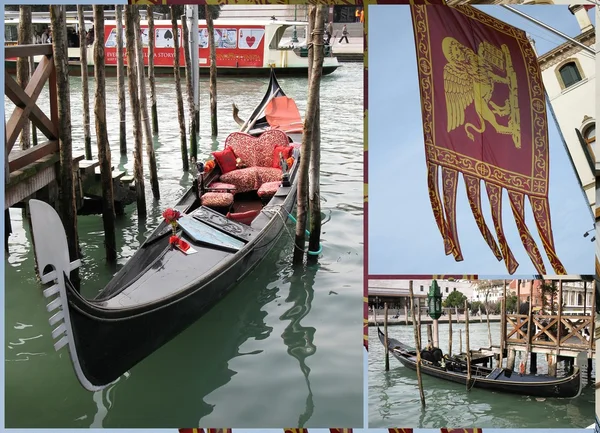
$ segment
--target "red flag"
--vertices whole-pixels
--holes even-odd
[[[350,428],[330,428],[330,433],[351,433],[354,431]]]
[[[504,235],[502,220],[502,191],[506,188],[523,245],[539,274],[547,274],[540,252],[525,223],[524,206],[525,195],[529,198],[538,230],[551,265],[557,274],[567,274],[555,251],[548,202],[549,174],[549,160],[545,96],[540,70],[535,53],[525,33],[470,6],[440,7],[413,5],[411,9],[417,50],[430,201],[439,231],[442,235],[446,254],[452,254],[457,262],[463,260],[456,225],[456,193],[459,173],[463,174],[470,206],[480,231],[498,260],[504,259],[508,272],[513,275],[518,266]],[[481,209],[480,186],[482,179],[490,202],[492,217],[499,247],[486,224]],[[440,196],[438,176],[441,170],[443,205]]]
[[[593,8],[596,5],[583,5],[583,7],[585,10],[589,10]]]
[[[477,428],[461,429],[454,429],[442,428],[440,433],[482,433],[482,429]]]
[[[413,433],[413,429],[411,428],[390,428],[389,431],[389,433]]]
[[[308,433],[308,429],[300,428],[285,428],[284,431],[284,433]]]

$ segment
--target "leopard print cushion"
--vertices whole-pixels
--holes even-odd
[[[258,189],[257,193],[259,197],[268,197],[272,196],[276,193],[279,188],[281,184],[281,181],[275,181],[273,182],[269,182],[263,183],[259,189]]]
[[[276,146],[289,146],[289,141],[287,136],[283,131],[277,130],[270,130],[265,132],[257,138],[245,133],[236,132],[229,135],[225,142],[225,147],[230,146],[237,157],[241,159],[247,167],[272,167],[273,151]]]
[[[203,194],[201,198],[201,205],[209,207],[223,207],[232,206],[234,199],[233,194],[229,193],[213,192],[208,192]]]

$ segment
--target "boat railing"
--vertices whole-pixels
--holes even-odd
[[[588,315],[573,315],[565,316],[561,314],[536,314],[531,316],[531,326],[529,327],[529,315],[523,314],[506,314],[507,331],[506,338],[507,343],[527,344],[528,343],[541,346],[551,346],[560,348],[579,349],[594,349],[594,321],[592,316]],[[530,334],[527,333],[530,327]]]

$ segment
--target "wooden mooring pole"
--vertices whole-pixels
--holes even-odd
[[[154,199],[159,201],[160,197],[156,159],[154,150],[153,137],[150,119],[148,114],[146,90],[143,45],[141,36],[140,21],[140,15],[136,14],[134,21],[136,40],[136,50],[139,88],[139,97],[142,122],[146,147],[146,153],[148,160],[148,164],[150,175],[150,183]]]
[[[310,214],[309,221],[309,240],[307,258],[307,263],[316,263],[318,256],[317,252],[320,250],[320,240],[322,219],[321,215],[320,190],[321,132],[320,127],[320,87],[322,75],[322,68],[324,60],[324,25],[328,6],[319,5],[316,12],[315,25],[312,38],[312,63],[309,70],[309,79],[316,87],[315,92],[317,92],[314,126],[311,144],[309,175],[309,210]]]
[[[183,36],[182,41],[184,50],[185,72],[185,77],[187,93],[188,114],[190,141],[190,158],[194,159],[197,158],[198,137],[194,126],[195,119],[194,112],[195,108],[194,99],[194,84],[193,80],[194,76],[194,70],[197,69],[197,65],[193,65],[191,58],[191,53],[192,49],[190,41],[190,32],[188,26],[188,22],[185,16],[182,16],[181,19]],[[188,6],[185,8],[189,10]]]
[[[148,41],[148,55],[149,59],[148,66],[148,76],[150,87],[151,108],[152,124],[152,131],[154,135],[158,135],[159,131],[156,92],[155,74],[154,67],[154,53],[155,45],[154,38],[150,37]],[[148,5],[147,9],[148,23],[148,30],[150,35],[154,35],[155,31],[153,9],[153,5]]]
[[[413,320],[414,333],[416,350],[417,359],[416,370],[419,389],[421,404],[424,408],[426,404],[423,387],[421,371],[421,354],[420,339],[417,322]],[[413,290],[413,282],[411,279],[409,282],[409,288],[411,304],[411,310],[413,313],[413,318],[415,313],[414,297]]]
[[[506,315],[506,283],[504,280],[504,295],[501,301],[501,318],[500,341],[500,350],[497,367],[502,368],[503,364],[503,358],[505,347],[506,323],[505,325]]]
[[[465,309],[465,324],[466,346],[467,372],[467,382],[466,386],[468,392],[471,388],[471,357],[469,339],[469,321],[468,302],[466,299],[464,303]]]
[[[211,136],[215,138],[218,134],[217,109],[217,72],[216,49],[214,37],[214,27],[211,6],[205,4],[205,16],[208,33],[208,39],[210,51],[210,65],[209,80],[211,123]]]
[[[384,303],[384,335],[385,357],[385,371],[389,371],[389,357],[388,336],[388,307],[387,303]]]
[[[449,335],[449,341],[448,356],[452,356],[452,339],[453,335],[452,328],[452,316],[451,309],[448,309],[448,313]]]
[[[77,8],[78,21],[79,25],[80,61],[82,85],[82,101],[83,106],[82,111],[83,118],[84,140],[85,157],[88,161],[92,159],[91,135],[90,128],[89,95],[87,49],[87,41],[85,27],[84,13],[83,6],[78,5]]]
[[[180,135],[180,139],[182,163],[184,171],[189,171],[189,164],[187,146],[186,130],[183,99],[181,86],[180,67],[180,61],[179,38],[174,36],[174,71],[176,91],[177,101],[177,107]],[[171,5],[171,29],[174,35],[179,35],[177,20],[178,16],[180,16],[179,9],[180,7],[176,5]]]
[[[102,187],[102,214],[105,237],[106,258],[108,263],[115,263],[117,256],[115,225],[115,216],[112,171],[111,152],[107,132],[106,109],[105,74],[104,40],[104,6],[94,5],[93,10],[95,32],[94,57],[95,99],[94,110],[96,135]]]
[[[67,43],[65,6],[49,5],[51,23],[53,54],[55,71],[50,74],[49,83],[51,120],[58,119],[58,128],[60,147],[59,179],[61,192],[59,200],[60,213],[67,237],[70,261],[77,260],[80,256],[77,227],[77,212],[75,204],[75,186],[73,169],[71,116],[70,111],[70,96],[68,50]],[[76,289],[80,289],[79,267],[70,273],[70,279]]]
[[[32,33],[33,29],[32,22],[32,11],[30,6],[21,5],[19,8],[19,16],[18,41],[19,45],[24,45],[31,44],[33,37]],[[25,89],[29,82],[30,73],[29,66],[29,57],[17,57],[16,73],[17,71],[17,81],[21,88]],[[20,144],[22,151],[30,148],[31,144],[30,121],[26,119],[25,125],[21,131],[20,138]]]
[[[127,55],[128,69],[127,67],[128,83],[128,89],[130,97],[130,101],[133,120],[134,150],[134,173],[138,218],[145,218],[147,214],[144,179],[143,172],[143,149],[142,145],[143,139],[141,120],[140,105],[138,93],[138,74],[136,65],[137,59],[135,47],[136,43],[135,26],[135,17],[139,12],[137,6],[131,5],[125,6],[125,20]]]
[[[409,322],[408,313],[408,307],[405,303],[404,307],[405,315],[405,323],[408,327]]]
[[[462,348],[462,329],[459,329],[459,354],[461,354],[463,353]]]
[[[119,117],[120,121],[119,126],[119,131],[120,155],[127,155],[127,143],[126,120],[125,78],[124,56],[123,51],[124,46],[123,35],[123,6],[117,4],[116,9],[117,31],[116,41],[117,45],[117,87],[119,110]]]

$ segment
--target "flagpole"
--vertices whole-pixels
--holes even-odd
[[[545,29],[550,31],[566,40],[571,42],[579,46],[583,49],[595,55],[596,51],[592,48],[563,33],[556,29],[510,6],[502,4],[501,6],[506,9],[524,18]]]

